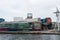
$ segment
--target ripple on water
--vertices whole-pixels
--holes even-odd
[[[59,40],[60,39],[60,35],[43,35],[31,34],[0,34],[0,40]]]

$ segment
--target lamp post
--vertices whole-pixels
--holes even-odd
[[[59,20],[60,22],[59,17],[60,10],[59,12],[58,8],[56,8],[57,10],[58,11],[54,12],[56,15],[57,21],[56,19],[56,24],[58,28],[58,31],[60,31]]]

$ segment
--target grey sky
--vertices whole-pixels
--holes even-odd
[[[28,12],[29,14],[30,12],[33,13],[33,17],[35,18],[39,17],[42,18],[51,17],[53,21],[56,21],[55,13],[54,15],[53,12],[56,11],[56,7],[58,7],[60,11],[60,0],[0,0],[0,17],[2,17],[6,19],[6,21],[10,21],[11,20],[12,22],[14,16],[15,17],[22,17],[26,18]]]

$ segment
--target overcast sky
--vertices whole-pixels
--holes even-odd
[[[0,0],[0,17],[6,19],[6,21],[12,21],[13,19],[13,17],[21,17],[26,18],[27,14],[28,13],[32,13],[34,18],[40,17],[41,18],[51,17],[53,21],[56,21],[56,17],[54,13],[52,13],[56,11],[56,7],[58,7],[60,11],[60,0]]]

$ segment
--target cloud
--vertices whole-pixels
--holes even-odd
[[[55,20],[56,17],[54,18],[55,15],[51,12],[54,12],[52,10],[56,11],[55,10],[54,8],[57,6],[60,7],[60,1],[58,0],[0,0],[0,17],[6,18],[6,21],[12,20],[12,18],[16,16],[23,17],[25,18],[27,13],[32,12],[35,18],[36,17],[41,17],[42,18],[50,16],[51,18]],[[10,20],[7,20],[8,19]]]
[[[6,17],[7,19],[11,18],[10,17],[20,16],[24,16],[22,15],[25,14],[27,9],[27,3],[23,0],[1,0],[3,1],[0,0],[0,13],[4,19]],[[7,22],[8,21],[10,20],[7,20]]]

